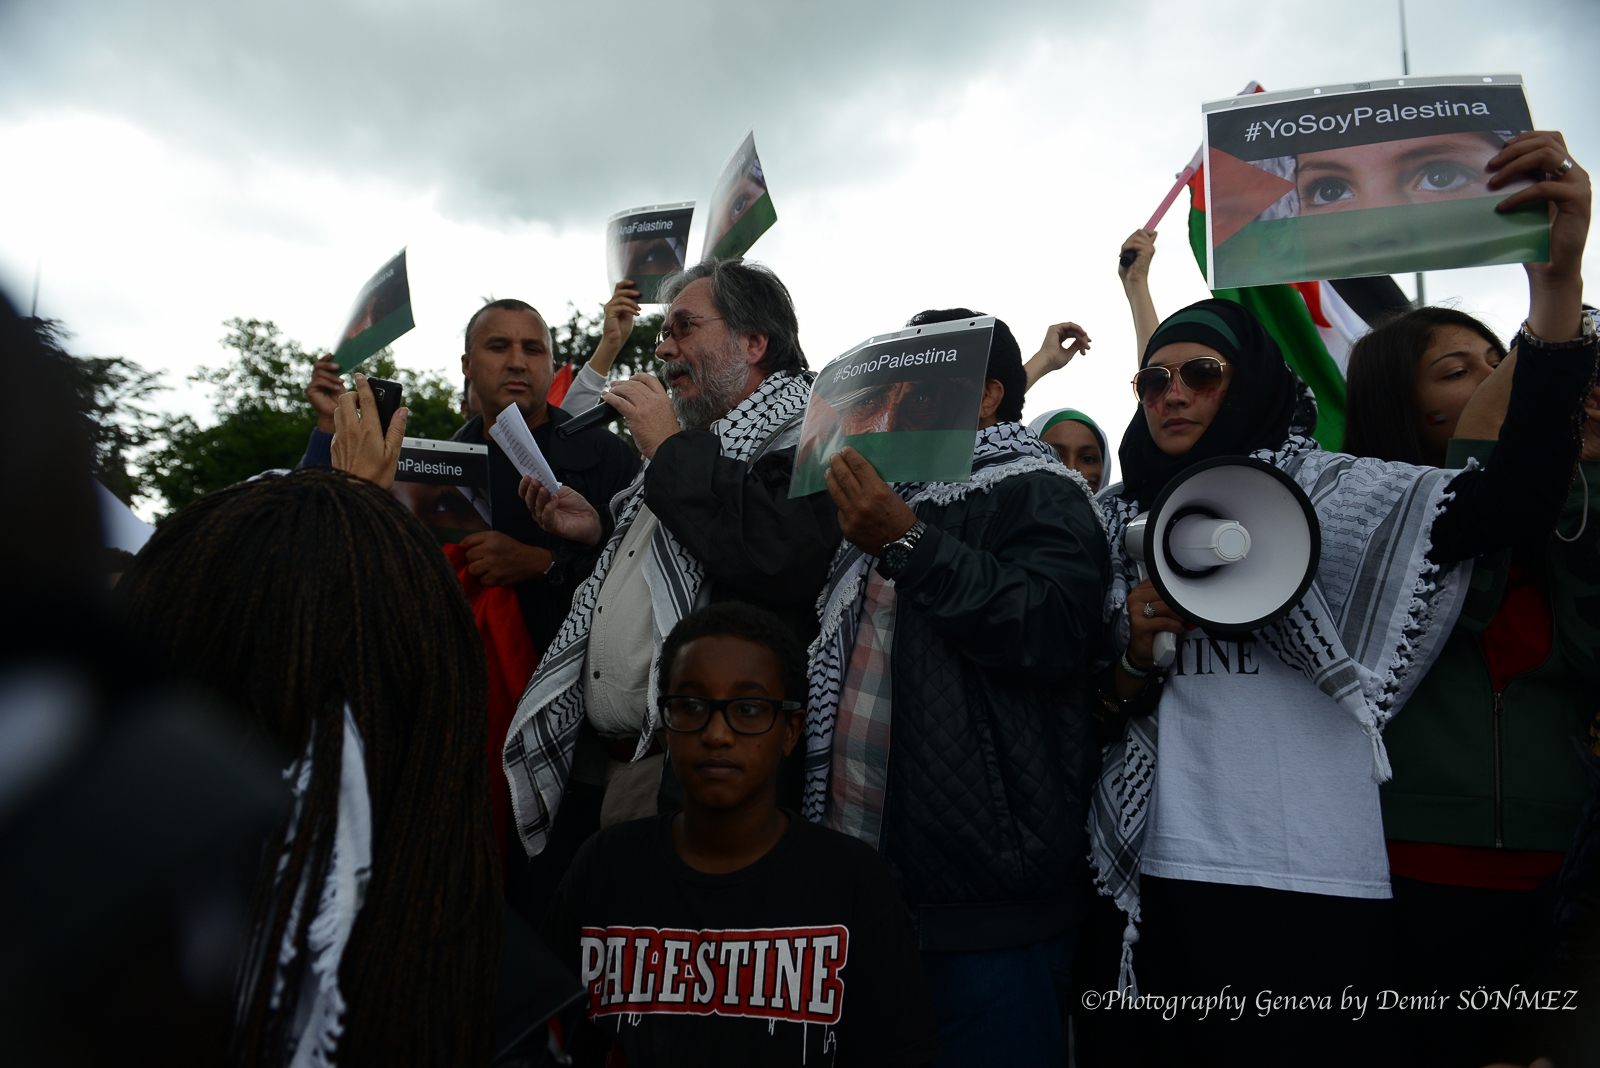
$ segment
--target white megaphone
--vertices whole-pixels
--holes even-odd
[[[1215,636],[1243,635],[1270,624],[1300,601],[1316,573],[1320,557],[1320,525],[1308,496],[1292,479],[1270,464],[1252,457],[1219,457],[1197,463],[1170,480],[1150,509],[1129,523],[1124,536],[1127,554],[1136,562],[1141,582],[1151,579],[1159,596],[1185,620]],[[1176,635],[1162,631],[1155,636],[1151,654],[1157,667],[1171,666],[1176,654]]]

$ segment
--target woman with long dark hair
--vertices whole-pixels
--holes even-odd
[[[377,485],[338,471],[309,470],[239,485],[208,495],[178,513],[153,536],[115,591],[118,616],[162,667],[209,687],[233,705],[292,761],[286,777],[294,796],[289,816],[267,842],[251,919],[251,938],[240,972],[233,1059],[245,1067],[297,1064],[466,1065],[487,1061],[503,913],[484,762],[486,681],[483,649],[459,583],[425,529]]]
[[[1416,989],[1535,986],[1555,933],[1555,884],[1591,793],[1582,747],[1600,754],[1600,556],[1600,472],[1600,394],[1591,392],[1578,475],[1556,528],[1476,560],[1459,621],[1433,666],[1384,735],[1395,776],[1380,789],[1394,898],[1396,979]],[[1357,456],[1460,468],[1473,460],[1493,463],[1507,373],[1505,348],[1486,325],[1458,310],[1428,307],[1414,310],[1379,326],[1355,345],[1350,356],[1347,449]],[[1429,1014],[1416,1020],[1441,1061],[1525,1060],[1549,1047],[1516,1048],[1526,1013],[1498,1012],[1448,1020]]]
[[[1533,133],[1513,139],[1496,159],[1492,187],[1529,172],[1545,179],[1501,203],[1504,210],[1536,197],[1552,204],[1551,261],[1527,265],[1532,300],[1497,458],[1485,468],[1461,473],[1322,452],[1313,440],[1315,404],[1260,322],[1233,301],[1205,300],[1162,321],[1147,344],[1134,388],[1142,404],[1118,450],[1125,481],[1102,492],[1118,574],[1107,610],[1124,649],[1105,690],[1106,711],[1126,717],[1120,738],[1108,748],[1092,818],[1093,860],[1101,886],[1128,915],[1121,979],[1133,982],[1133,944],[1138,942],[1143,989],[1170,996],[1229,990],[1245,997],[1330,990],[1372,990],[1390,893],[1377,786],[1391,774],[1381,732],[1425,674],[1456,621],[1464,585],[1459,563],[1550,527],[1560,509],[1578,449],[1581,405],[1600,350],[1581,304],[1581,257],[1589,223],[1590,185],[1557,134]],[[1212,638],[1187,627],[1149,582],[1140,582],[1122,547],[1124,530],[1185,469],[1203,459],[1250,454],[1273,464],[1307,491],[1321,525],[1321,562],[1307,595],[1284,618],[1242,640]],[[1251,1002],[1247,1012],[1181,1013],[1164,1038],[1183,1037],[1161,1060],[1271,1062],[1293,1043],[1297,1064],[1349,1056],[1356,1011],[1276,1011]],[[1156,670],[1152,641],[1163,630],[1178,636],[1178,658],[1168,673]]]

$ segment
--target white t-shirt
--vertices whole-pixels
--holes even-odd
[[[1384,898],[1392,897],[1371,743],[1353,718],[1305,677],[1257,642],[1214,641],[1198,630],[1186,633],[1160,701],[1156,776],[1140,871],[1157,877],[1261,887],[1345,897]]]

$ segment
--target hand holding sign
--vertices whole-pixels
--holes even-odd
[[[885,545],[902,537],[916,522],[916,515],[906,503],[878,474],[869,462],[853,448],[846,447],[831,458],[824,477],[828,491],[837,506],[840,527],[846,539],[869,554],[878,555]]]
[[[1539,338],[1549,341],[1569,340],[1578,336],[1577,321],[1581,313],[1582,293],[1581,265],[1592,212],[1592,188],[1587,172],[1571,160],[1562,133],[1551,131],[1532,131],[1509,139],[1505,148],[1488,162],[1493,174],[1487,186],[1496,191],[1519,179],[1532,178],[1536,183],[1518,190],[1496,206],[1499,212],[1511,211],[1521,205],[1542,200],[1547,201],[1550,223],[1548,262],[1526,262],[1532,298],[1528,325]]]

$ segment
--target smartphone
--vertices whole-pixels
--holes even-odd
[[[386,435],[393,415],[401,405],[403,386],[395,382],[368,377],[367,381],[373,392],[377,407],[377,414],[382,432]]]

